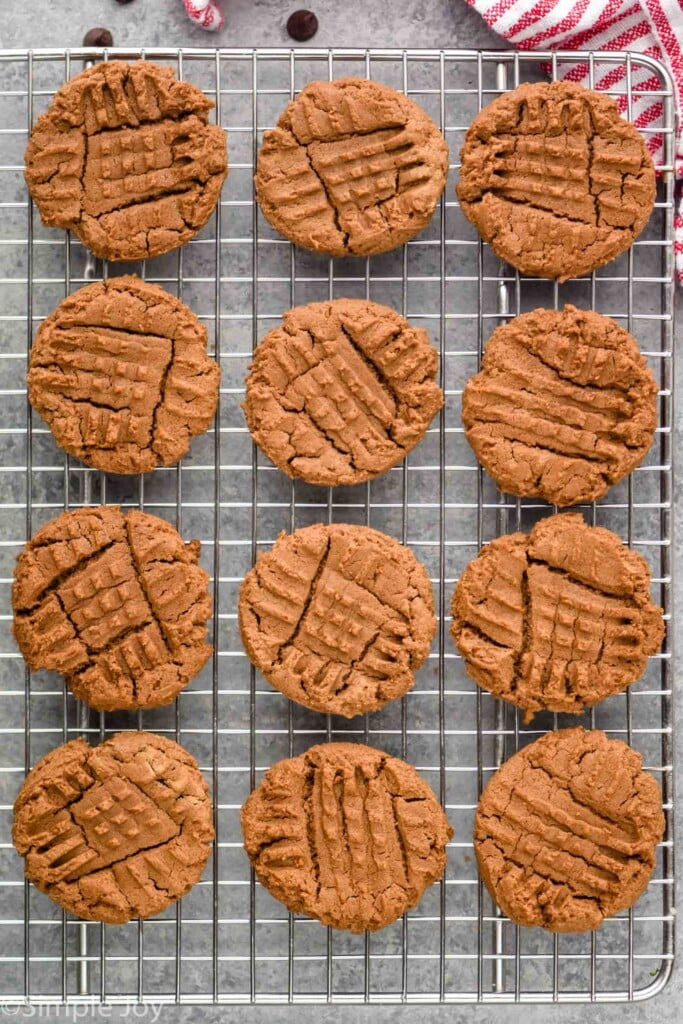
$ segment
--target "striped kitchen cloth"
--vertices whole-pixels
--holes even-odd
[[[657,58],[668,66],[674,81],[679,119],[683,110],[683,0],[536,0],[465,0],[480,13],[489,26],[521,50],[551,49],[627,50]],[[660,80],[645,67],[635,64],[632,76],[633,100],[630,113],[637,128],[655,129],[662,118],[662,103],[659,97],[648,97],[647,92],[660,89]],[[596,59],[594,86],[597,90],[614,88],[627,75],[624,67],[601,67]],[[674,249],[678,281],[683,282],[683,197],[679,197],[674,223],[675,229]],[[589,86],[589,64],[583,62],[561,68],[560,76]],[[662,160],[662,135],[648,133],[646,137],[655,161]],[[683,136],[678,132],[675,161],[677,177],[683,177]],[[617,97],[622,112],[628,113],[627,97]]]
[[[182,0],[184,7],[189,18],[198,25],[208,31],[218,31],[223,27],[224,21],[223,13],[219,4],[214,0]]]

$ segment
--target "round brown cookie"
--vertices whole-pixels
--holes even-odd
[[[628,686],[643,674],[648,656],[657,653],[664,635],[662,611],[650,598],[650,571],[646,561],[607,529],[588,526],[579,513],[550,516],[537,523],[529,535],[517,533],[496,539],[484,547],[461,575],[453,597],[451,632],[471,677],[482,687],[525,710],[528,722],[538,710],[578,713]]]
[[[290,477],[300,477],[310,483],[326,485],[355,484],[373,478],[398,462],[421,440],[432,418],[443,404],[443,394],[435,381],[439,357],[425,330],[413,327],[390,308],[363,299],[342,299],[296,307],[283,314],[283,325],[268,333],[256,350],[246,386],[245,416],[254,440],[277,466]]]
[[[292,911],[314,917],[326,925],[359,933],[385,927],[417,904],[426,889],[444,874],[447,844],[454,834],[434,794],[412,766],[371,747],[353,743],[329,743],[312,747],[304,755],[274,764],[243,806],[241,818],[246,851],[262,884]]]
[[[426,660],[436,628],[432,588],[426,570],[407,547],[371,528],[345,524],[312,525],[288,535],[282,533],[271,550],[261,553],[253,569],[247,574],[240,589],[238,614],[241,637],[250,659],[272,685],[290,698],[313,710],[350,717],[375,710],[412,688],[414,671]]]
[[[487,343],[480,372],[467,382],[462,399],[462,416],[467,438],[477,457],[503,491],[522,496],[538,496],[561,507],[598,498],[640,464],[650,448],[657,422],[657,386],[635,339],[613,321],[598,314],[566,305],[563,311],[538,309],[497,328]]]
[[[110,260],[134,260],[152,257],[184,245],[207,222],[217,203],[227,172],[226,135],[222,128],[208,123],[208,115],[214,104],[196,86],[176,80],[172,70],[143,60],[135,63],[112,61],[98,64],[68,81],[56,94],[47,112],[38,119],[31,133],[25,156],[27,184],[46,226],[71,230],[99,257]]]
[[[90,466],[112,473],[137,473],[177,462],[188,450],[191,437],[207,430],[215,413],[220,377],[218,365],[206,354],[207,330],[186,306],[167,292],[132,275],[88,285],[66,298],[41,325],[31,350],[28,389],[30,403],[48,424],[61,447]]]
[[[611,739],[601,730],[572,729],[550,732],[512,756],[494,775],[480,798],[475,818],[474,845],[480,873],[495,902],[514,922],[526,926],[540,926],[554,932],[580,932],[598,928],[604,919],[631,906],[644,892],[655,865],[656,849],[664,830],[661,793],[653,776],[643,771],[641,755],[619,740]]]
[[[313,81],[288,105],[275,128],[265,133],[255,178],[257,196],[262,212],[277,230],[296,245],[335,256],[370,256],[402,245],[427,225],[445,186],[448,170],[448,146],[434,123],[416,103],[388,86],[364,79],[348,78],[333,82]]]
[[[524,273],[563,281],[598,268],[629,248],[646,225],[653,207],[656,189],[653,160],[636,127],[621,118],[616,103],[607,95],[593,92],[571,82],[524,84],[492,101],[478,114],[467,132],[461,152],[461,172],[456,191],[463,211],[498,256]]]
[[[193,757],[175,742],[148,732],[122,732],[93,748],[81,737],[61,746],[44,756],[27,776],[14,805],[13,841],[17,850],[25,859],[25,876],[69,912],[86,919],[118,924],[156,914],[187,893],[200,878],[210,853],[213,836],[212,809],[208,788]]]
[[[137,709],[168,704],[209,659],[213,649],[205,642],[211,609],[207,573],[197,565],[200,542],[184,543],[173,527],[157,517],[137,511],[122,512],[119,508],[103,506],[65,512],[38,530],[18,558],[13,582],[14,635],[30,668],[60,671],[77,698],[100,710]]]

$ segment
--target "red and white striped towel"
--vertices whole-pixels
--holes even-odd
[[[521,50],[554,49],[626,50],[656,58],[668,65],[674,81],[679,117],[683,109],[683,0],[535,0],[465,0],[479,12],[491,28]],[[659,78],[634,61],[631,90],[634,95],[630,109],[626,97],[618,97],[623,114],[631,117],[638,128],[653,130],[660,124],[663,111],[661,98],[647,96],[648,91],[661,89]],[[607,67],[596,61],[593,87],[598,90],[616,88],[626,76],[626,68]],[[674,247],[678,280],[683,282],[683,197],[676,210]],[[584,62],[560,67],[560,76],[589,86],[589,65]],[[663,163],[662,135],[648,132],[645,137],[656,162]],[[676,147],[676,174],[683,178],[683,136],[679,134]]]
[[[219,4],[214,0],[182,0],[184,7],[189,18],[196,24],[208,31],[218,31],[223,27],[224,21],[223,13]]]

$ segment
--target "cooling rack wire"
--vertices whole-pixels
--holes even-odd
[[[608,526],[647,558],[653,573],[653,595],[663,606],[671,630],[671,454],[673,327],[672,240],[674,104],[667,70],[650,57],[625,53],[521,55],[509,52],[353,50],[81,50],[0,51],[0,578],[3,627],[0,644],[0,949],[0,999],[4,1004],[83,1002],[564,1002],[644,999],[663,988],[673,959],[671,660],[667,643],[629,692],[610,698],[581,719],[635,745],[662,786],[668,822],[653,881],[637,905],[589,935],[559,936],[518,929],[500,915],[478,880],[470,838],[477,796],[501,761],[548,728],[576,723],[567,716],[540,715],[531,726],[469,681],[448,637],[450,595],[458,575],[485,540],[530,525],[551,508],[498,493],[463,439],[459,405],[463,384],[476,370],[484,342],[498,322],[523,310],[570,301],[614,317],[638,337],[660,384],[659,429],[646,462],[598,504],[582,507],[589,522]],[[99,714],[79,705],[54,674],[28,673],[11,639],[10,583],[15,559],[28,536],[63,509],[106,502],[145,509],[171,521],[186,538],[198,537],[212,582],[214,658],[171,707],[136,714]],[[610,90],[629,117],[659,101],[662,119],[643,133],[664,140],[658,200],[650,224],[632,250],[595,274],[562,285],[522,277],[496,260],[459,211],[453,192],[463,134],[479,108],[505,88],[586,61],[593,85]],[[202,87],[216,103],[215,118],[228,129],[231,170],[217,214],[198,237],[178,252],[141,264],[106,266],[94,261],[76,240],[43,227],[26,194],[21,168],[28,132],[58,87],[91,60],[153,58]],[[197,757],[214,795],[217,842],[203,880],[181,903],[148,922],[108,927],[71,918],[25,882],[10,836],[12,803],[26,771],[49,749],[80,734],[96,742],[121,729],[146,728],[177,739]],[[445,876],[404,919],[374,935],[349,936],[289,914],[254,881],[241,846],[238,808],[269,765],[321,741],[346,738],[367,742],[413,762],[440,797],[456,830]],[[363,522],[407,542],[426,565],[434,586],[440,626],[432,652],[410,695],[377,713],[348,722],[307,712],[271,689],[250,666],[239,641],[236,619],[237,587],[259,551],[271,545],[278,532],[318,521]],[[223,378],[216,427],[197,440],[181,465],[136,478],[104,476],[63,455],[26,401],[26,358],[38,324],[64,296],[94,277],[135,270],[183,299],[204,320]],[[405,463],[367,485],[331,490],[290,482],[253,448],[239,407],[252,347],[293,304],[344,296],[364,296],[390,305],[427,329],[439,352],[446,407]],[[252,176],[260,138],[296,91],[312,79],[364,75],[403,90],[423,106],[443,130],[452,152],[450,183],[429,228],[403,248],[368,260],[333,260],[292,248],[269,227],[254,202]]]

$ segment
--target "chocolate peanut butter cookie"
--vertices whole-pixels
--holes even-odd
[[[156,914],[187,893],[200,878],[210,852],[214,834],[211,802],[207,786],[193,757],[175,742],[148,732],[119,733],[96,747],[79,738],[57,748],[40,760],[27,777],[14,804],[13,842],[18,852],[25,858],[26,877],[69,912],[86,919],[118,924]]]
[[[35,123],[25,155],[27,184],[45,225],[71,230],[99,257],[110,260],[134,260],[152,257],[184,245],[207,222],[217,203],[227,172],[226,139],[224,129],[208,123],[208,113],[214,105],[196,86],[177,80],[170,68],[143,61],[132,63],[112,61],[98,64],[68,81],[56,94],[47,112]]]
[[[603,920],[629,907],[643,894],[655,866],[656,848],[664,832],[661,792],[653,776],[642,770],[642,756],[619,740],[609,738],[603,731],[576,728],[551,732],[516,753],[496,772],[481,796],[475,818],[474,843],[480,873],[494,900],[513,921],[523,926],[540,926],[554,932],[580,932],[599,928]]]
[[[207,621],[212,613],[206,572],[198,566],[199,541],[186,544],[167,522],[140,511],[122,512],[119,508],[103,506],[65,512],[38,530],[18,558],[13,582],[14,636],[30,668],[60,671],[77,698],[100,710],[137,709],[168,704],[209,659],[213,649],[206,643]]]
[[[245,415],[254,440],[277,466],[289,476],[324,485],[354,484],[373,478],[398,462],[420,441],[433,417],[443,404],[443,394],[435,381],[439,357],[425,330],[413,327],[390,308],[363,299],[342,299],[297,307],[284,313],[282,326],[268,333],[256,350],[246,388]]]
[[[608,96],[567,81],[547,83],[524,84],[494,100],[479,113],[468,130],[461,152],[461,170],[457,193],[463,211],[498,256],[524,273],[563,281],[588,272],[612,260],[630,247],[649,220],[655,198],[655,177],[652,159],[636,127],[620,117],[616,103]]]
[[[567,305],[563,311],[540,309],[522,315],[495,330],[486,345],[481,371],[467,382],[462,399],[462,416],[467,438],[478,459],[503,491],[522,496],[537,496],[560,506],[595,500],[639,465],[651,446],[657,422],[657,386],[635,339],[611,319]]]
[[[650,598],[650,572],[646,561],[607,529],[588,526],[579,513],[550,516],[537,523],[529,535],[517,533],[496,539],[484,547],[462,574],[453,596],[451,632],[471,677],[482,687],[523,709],[529,721],[538,710],[577,713],[618,692],[642,676],[648,657],[658,651],[664,635],[662,611]]]
[[[207,330],[190,310],[169,293],[132,275],[91,284],[68,296],[41,325],[31,350],[28,384],[29,402],[49,425],[59,446],[90,466],[112,473],[126,474],[151,471],[156,465],[171,465],[187,453],[191,437],[209,429],[217,404],[220,372],[216,363],[206,354]]]
[[[242,584],[238,612],[242,640],[251,661],[274,687],[310,709],[349,717],[374,710],[407,692],[414,684],[413,672],[426,660],[436,627],[432,589],[427,573],[410,550],[382,533],[366,527],[342,524],[308,526],[289,535],[281,534],[272,549],[262,553]]]
[[[446,863],[446,846],[454,833],[432,791],[412,766],[371,747],[350,743],[329,743],[310,748],[304,755],[274,764],[242,808],[242,825],[246,850],[261,883],[292,911],[316,918],[323,924],[360,933],[385,927],[417,904],[426,889],[443,875]]]
[[[255,178],[257,197],[264,215],[278,231],[295,244],[335,256],[371,256],[403,244],[426,226],[444,189],[448,170],[448,146],[434,123],[416,103],[389,87],[366,79],[348,78],[333,82],[313,81],[288,105],[275,128],[265,133]]]

